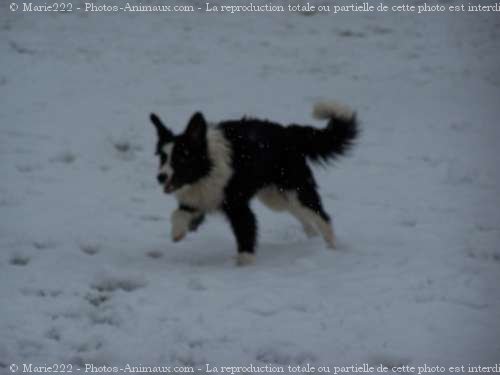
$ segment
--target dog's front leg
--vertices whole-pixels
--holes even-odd
[[[179,208],[174,211],[171,216],[171,237],[174,242],[177,242],[183,239],[189,231],[192,218],[192,213],[185,210]]]
[[[255,216],[251,210],[247,203],[238,203],[234,204],[226,203],[223,209],[230,223],[237,241],[238,249],[237,266],[244,266],[254,263],[255,259],[254,251],[255,250],[257,227]]]
[[[189,231],[196,231],[198,227],[203,223],[205,217],[204,213],[197,210],[189,206],[181,204],[178,209],[173,212],[171,218],[172,227],[171,236],[173,241],[177,242],[183,239]]]
[[[205,214],[201,213],[198,214],[193,216],[189,225],[189,230],[193,232],[197,230],[200,225],[204,222],[205,218]]]

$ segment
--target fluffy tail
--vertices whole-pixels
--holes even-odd
[[[301,152],[312,161],[321,163],[326,162],[346,153],[353,145],[359,131],[355,113],[349,108],[333,102],[322,102],[315,105],[313,111],[313,115],[315,119],[329,120],[326,128],[320,129],[309,126],[292,125],[288,127],[291,138],[290,142],[296,145]]]

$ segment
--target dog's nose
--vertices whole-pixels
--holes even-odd
[[[163,173],[157,175],[157,179],[160,184],[164,184],[167,179],[167,175]]]

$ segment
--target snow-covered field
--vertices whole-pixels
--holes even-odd
[[[184,365],[205,369],[205,365],[286,364],[337,365],[341,364],[430,365],[491,364],[500,361],[500,177],[498,144],[500,140],[500,18],[496,13],[407,15],[403,14],[202,14],[11,13],[5,0],[0,7],[0,372],[9,373],[10,363],[61,363],[105,365]],[[201,110],[214,121],[250,114],[283,122],[325,125],[311,120],[312,104],[319,99],[337,99],[357,109],[364,133],[352,155],[330,168],[316,170],[326,208],[333,215],[340,246],[333,253],[318,239],[309,240],[290,216],[275,214],[255,202],[260,228],[258,256],[254,267],[234,267],[235,243],[229,228],[222,217],[210,217],[205,225],[178,245],[169,241],[170,213],[176,205],[173,197],[165,196],[156,182],[155,132],[147,117],[154,110],[174,129],[181,130],[192,111]]]

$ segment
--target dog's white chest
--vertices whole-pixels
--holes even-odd
[[[176,194],[179,203],[195,208],[201,211],[208,212],[213,211],[218,209],[222,203],[224,186],[216,186],[212,184],[202,181],[195,184],[186,186],[180,189]]]
[[[233,172],[231,166],[231,149],[227,141],[222,133],[219,129],[210,129],[207,133],[208,150],[210,158],[212,162],[212,167],[208,175],[202,178],[195,183],[182,187],[176,194],[177,199],[181,203],[198,209],[205,212],[217,210],[220,206],[224,198],[224,190]]]

